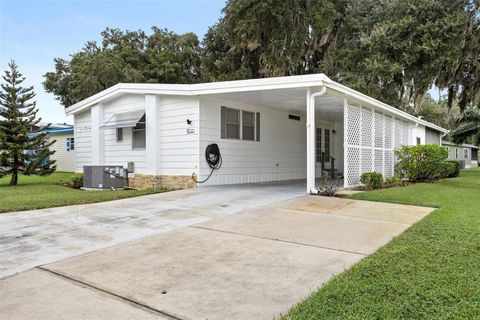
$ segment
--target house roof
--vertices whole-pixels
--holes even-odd
[[[50,135],[72,133],[74,132],[74,126],[69,124],[64,124],[54,123],[56,124],[51,124],[49,128],[46,130],[41,131],[44,132]],[[37,124],[37,127],[39,127],[47,125],[49,123],[45,123],[41,122]],[[37,132],[29,134],[33,136],[38,134],[38,132]]]
[[[350,88],[333,81],[323,74],[305,75],[243,80],[190,84],[152,84],[130,83],[120,83],[87,98],[71,106],[66,109],[66,114],[71,115],[75,114],[90,107],[95,104],[115,97],[122,94],[152,94],[175,95],[193,96],[215,94],[269,90],[289,89],[296,88],[307,88],[326,87],[329,93],[345,96],[362,104],[366,104],[383,110],[397,116],[437,130],[446,134],[447,130],[429,122],[409,114]]]
[[[478,147],[474,145],[470,144],[462,144],[458,145],[452,142],[448,141],[442,140],[442,145],[446,145],[453,146],[469,148],[478,149]]]

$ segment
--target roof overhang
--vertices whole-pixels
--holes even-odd
[[[67,115],[73,115],[82,111],[100,102],[111,99],[123,94],[145,94],[168,95],[193,96],[221,94],[225,93],[248,92],[273,90],[299,88],[304,88],[327,87],[329,93],[343,97],[363,105],[368,105],[385,111],[391,114],[434,129],[444,133],[448,132],[446,129],[414,116],[331,80],[323,74],[314,74],[309,75],[278,77],[257,79],[191,84],[151,84],[129,83],[120,83],[100,92],[69,107],[65,111]]]

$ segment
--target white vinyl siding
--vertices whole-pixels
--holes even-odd
[[[172,96],[158,96],[158,100],[157,105],[160,111],[160,122],[158,125],[160,139],[156,142],[160,152],[159,162],[158,164],[159,172],[156,174],[167,175],[184,175],[191,176],[193,172],[198,173],[199,127],[199,102],[198,97]],[[186,123],[188,119],[192,122],[190,124]]]
[[[91,114],[90,110],[74,115],[74,123],[75,151],[74,149],[75,165],[74,170],[77,172],[82,172],[85,165],[92,165],[92,145],[91,141],[92,137],[91,130]],[[65,143],[63,143],[61,148],[65,149]]]

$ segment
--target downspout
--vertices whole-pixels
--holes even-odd
[[[326,89],[322,81],[320,91],[310,94],[309,95],[307,103],[307,142],[308,140],[307,147],[307,193],[313,194],[318,192],[315,187],[315,98],[323,95],[326,93]]]
[[[448,133],[448,131],[444,133],[440,138],[440,146],[444,145],[442,144],[443,140],[443,139]]]

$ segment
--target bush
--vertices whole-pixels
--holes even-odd
[[[395,150],[395,155],[398,161],[395,167],[396,174],[402,177],[404,177],[413,182],[426,181],[434,179],[438,177],[440,170],[442,170],[442,164],[448,155],[448,151],[444,147],[437,145],[419,145],[417,146],[403,146],[400,148]]]
[[[381,173],[376,172],[366,172],[361,175],[360,180],[366,190],[372,190],[382,188],[383,176]]]
[[[459,161],[451,160],[446,160],[448,161],[443,161],[439,171],[437,177],[441,179],[446,178],[456,177],[459,175],[460,171],[461,164]]]
[[[447,160],[445,161],[453,164],[455,168],[452,175],[448,177],[458,177],[462,168],[462,163],[461,161],[451,160]],[[463,164],[464,166],[464,163]]]
[[[83,187],[83,174],[73,174],[71,178],[71,184],[73,188],[78,189],[82,187]]]

